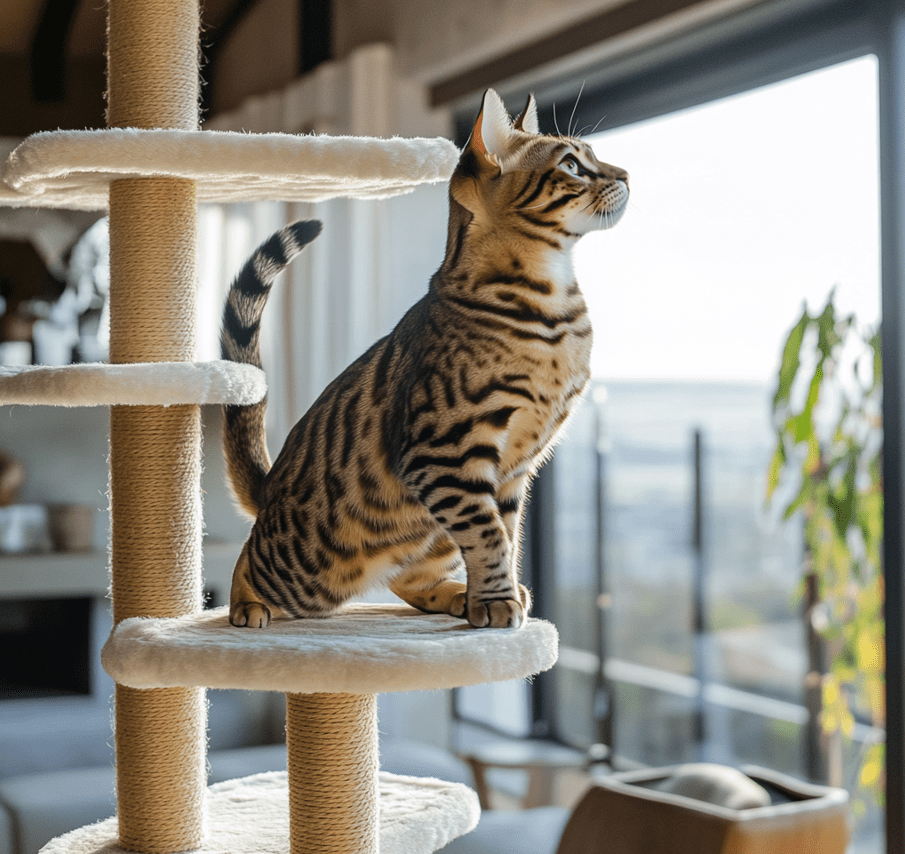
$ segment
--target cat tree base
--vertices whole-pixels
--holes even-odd
[[[378,783],[380,799],[379,822],[379,854],[431,854],[476,826],[480,813],[476,794],[466,786],[427,778],[416,778],[380,773]],[[290,854],[289,792],[286,772],[269,772],[213,785],[208,789],[205,813],[205,839],[195,854],[235,854],[238,850],[262,854]],[[54,839],[41,849],[41,854],[127,854],[119,844],[116,817],[79,829]]]

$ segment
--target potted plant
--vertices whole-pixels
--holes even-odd
[[[828,780],[835,785],[842,785],[841,736],[852,736],[856,714],[869,720],[880,734],[885,723],[883,594],[881,557],[883,528],[881,378],[880,332],[860,326],[853,315],[838,316],[832,292],[822,311],[813,315],[806,308],[785,342],[773,406],[776,446],[769,473],[768,500],[788,519],[801,514],[804,529],[805,563],[803,589],[809,592],[806,615],[811,637],[825,640],[826,667],[812,667],[808,690],[816,694]],[[857,757],[858,783],[882,801],[884,778],[884,749],[881,737],[866,744]]]

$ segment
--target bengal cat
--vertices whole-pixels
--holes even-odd
[[[334,379],[294,428],[272,467],[265,445],[264,404],[226,407],[225,451],[229,476],[240,506],[256,520],[233,573],[229,619],[234,626],[264,627],[275,617],[329,616],[350,598],[382,584],[419,610],[463,617],[474,627],[523,627],[531,596],[518,579],[520,523],[529,482],[545,459],[588,381],[592,331],[586,305],[573,273],[571,250],[582,234],[614,225],[623,214],[629,196],[627,172],[598,161],[589,145],[575,137],[540,134],[534,97],[513,124],[498,94],[489,89],[449,186],[450,208],[446,254],[425,296],[408,311],[395,328]],[[222,342],[223,358],[259,365],[259,322],[274,276],[321,230],[318,222],[299,222],[278,232],[254,254],[232,285],[224,313]]]

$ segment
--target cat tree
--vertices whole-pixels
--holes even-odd
[[[23,142],[3,168],[0,202],[10,205],[110,210],[110,365],[0,370],[0,404],[111,405],[111,555],[114,631],[104,650],[103,663],[116,680],[115,713],[118,816],[49,842],[44,852],[281,852],[331,854],[428,854],[475,826],[479,812],[475,795],[464,786],[378,774],[376,696],[378,692],[450,687],[527,676],[553,666],[558,638],[552,625],[533,619],[523,631],[475,630],[453,618],[423,615],[405,606],[353,606],[335,619],[281,623],[261,632],[229,628],[225,609],[201,611],[201,403],[251,403],[264,397],[263,376],[253,368],[226,363],[195,364],[197,203],[254,199],[317,200],[338,196],[385,196],[449,177],[459,153],[447,140],[388,140],[199,132],[198,127],[198,0],[110,0],[108,27],[108,130],[39,134]],[[205,787],[206,687],[279,690],[287,694],[288,773],[260,775]]]

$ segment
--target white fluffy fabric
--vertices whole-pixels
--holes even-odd
[[[527,677],[551,668],[558,655],[558,634],[553,624],[532,618],[522,630],[473,628],[463,620],[443,615],[428,615],[406,605],[351,603],[337,615],[326,619],[277,620],[265,629],[235,628],[228,623],[228,606],[187,617],[163,619],[133,618],[120,622],[102,651],[102,666],[118,683],[137,689],[188,686],[308,693],[323,692],[374,693],[447,688]]]
[[[98,210],[107,208],[109,182],[121,178],[166,176],[196,180],[199,202],[228,202],[258,200],[319,201],[339,196],[382,198],[407,192],[422,183],[447,181],[457,162],[460,151],[447,139],[343,137],[273,133],[251,134],[223,131],[110,129],[89,131],[53,131],[31,135],[13,151],[0,172],[0,204]]]
[[[427,778],[414,778],[380,773],[380,854],[429,854],[476,827],[480,813],[476,794],[466,786]],[[285,772],[269,772],[216,784],[209,788],[206,810],[205,841],[196,854],[235,854],[238,850],[260,854],[289,854],[289,825],[287,779]],[[40,850],[42,854],[127,854],[118,842],[116,817],[68,833],[51,841]]]
[[[263,371],[253,366],[229,361],[214,361],[203,363],[180,363],[170,362],[131,364],[79,364],[60,367],[31,366],[27,367],[0,367],[0,405],[11,404],[69,406],[126,405],[237,404],[254,404],[266,396],[266,379]]]

